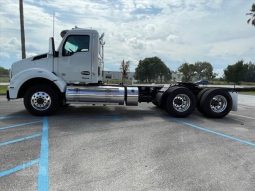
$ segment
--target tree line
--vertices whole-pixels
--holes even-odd
[[[252,62],[246,63],[242,60],[238,61],[235,65],[229,65],[224,71],[224,79],[229,82],[233,82],[238,84],[238,83],[242,81],[245,82],[255,82],[255,63],[253,64]]]
[[[135,70],[135,79],[142,83],[148,83],[159,82],[157,83],[169,82],[172,78],[172,73],[168,66],[158,57],[150,57],[139,61],[138,65]],[[204,79],[209,80],[213,80],[216,78],[217,74],[213,72],[213,67],[211,63],[204,61],[199,61],[192,64],[186,62],[181,65],[178,70],[182,77],[182,82],[193,82],[197,80],[201,80]],[[255,63],[250,62],[246,63],[242,60],[232,65],[228,65],[224,70],[224,76],[220,79],[230,82],[239,83],[240,81],[249,82],[255,82]],[[126,61],[122,60],[120,68],[122,75],[122,81],[126,78],[129,70],[130,61]]]
[[[150,57],[139,61],[137,68],[135,70],[135,79],[141,82],[151,83],[152,82],[167,82],[172,79],[172,72],[167,66],[160,58],[156,57]],[[213,71],[213,67],[210,63],[206,62],[197,62],[194,64],[185,63],[180,66],[178,70],[182,75],[182,81],[185,82],[189,82],[200,79],[205,79],[210,80],[216,77],[216,75]]]
[[[178,69],[179,72],[182,73],[183,76],[182,79],[183,82],[190,82],[196,80],[206,79],[207,80],[211,80],[215,78],[217,74],[213,73],[213,66],[208,62],[200,62],[200,61],[193,64],[185,63],[181,65]]]

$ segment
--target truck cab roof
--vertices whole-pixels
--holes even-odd
[[[93,33],[99,35],[98,31],[97,31],[93,29],[92,29],[76,28],[78,27],[74,28],[73,28],[69,30],[65,30],[61,31],[60,35],[62,38],[67,35],[74,34],[84,34]]]

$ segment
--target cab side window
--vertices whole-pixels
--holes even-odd
[[[89,47],[90,39],[88,35],[72,35],[68,36],[63,47],[62,55],[65,56],[70,56],[77,52],[87,52],[89,51]]]

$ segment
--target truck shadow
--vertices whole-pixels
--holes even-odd
[[[146,120],[146,118],[150,118],[155,117],[168,120],[173,119],[183,120],[202,121],[222,122],[231,124],[236,122],[236,120],[228,116],[221,118],[217,119],[213,118],[208,118],[202,115],[199,111],[195,110],[191,115],[185,118],[175,118],[169,115],[166,111],[159,108],[153,105],[149,105],[148,107],[142,107],[132,106],[128,107],[118,106],[70,106],[61,108],[57,114],[52,116],[54,118],[80,118],[93,119],[103,120],[107,119],[111,120],[118,121],[117,119],[124,121],[128,121],[133,120],[133,121],[140,120]]]
[[[107,129],[106,126],[109,127],[121,128],[126,127],[125,122],[130,122],[131,126],[137,126],[148,123],[149,124],[155,122],[155,126],[157,126],[157,122],[164,121],[171,123],[180,121],[185,122],[191,122],[197,124],[205,124],[209,122],[220,125],[221,123],[228,124],[229,126],[238,124],[243,125],[243,122],[235,120],[233,117],[226,116],[225,118],[215,119],[207,118],[197,111],[196,111],[191,115],[185,118],[175,118],[171,116],[165,111],[156,107],[150,103],[149,105],[145,107],[129,106],[131,107],[115,106],[88,106],[72,105],[65,107],[61,107],[57,114],[50,116],[48,116],[50,121],[49,122],[54,126],[56,125],[60,131],[63,130],[74,131],[77,127],[78,129],[83,128],[90,129],[96,131],[101,129]],[[15,118],[19,117],[32,119],[43,118],[39,116],[34,116],[30,114],[25,110],[21,110],[23,111],[16,112],[6,116],[6,118]],[[105,126],[104,128],[101,126]]]
[[[155,111],[148,108],[145,109],[137,107],[133,107],[113,106],[70,106],[62,108],[61,108],[59,112],[53,117],[58,117],[79,118],[91,118],[96,119],[94,118],[100,119],[100,118],[104,119],[108,117],[113,119],[117,119],[118,118],[123,120],[127,120],[134,119],[134,120],[138,119],[142,119],[148,117],[152,117],[159,116],[166,113],[165,111],[159,110]]]
[[[170,124],[178,124],[183,125],[183,123],[189,123],[203,127],[221,127],[223,122],[226,126],[232,127],[237,125],[237,121],[231,117],[226,116],[225,118],[217,119],[207,118],[200,113],[201,112],[196,111],[191,115],[185,118],[175,118],[171,116],[165,111],[158,108],[153,105],[149,105],[145,107],[141,107],[105,106],[69,106],[61,109],[61,110],[57,115],[49,116],[49,121],[56,131],[63,133],[62,135],[90,133],[101,132],[105,132],[113,130],[125,128],[126,129],[138,128],[140,127],[144,129],[149,128],[157,128],[161,125],[165,126],[169,123],[169,128],[174,127]]]

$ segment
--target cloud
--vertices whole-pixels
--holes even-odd
[[[241,0],[232,1],[216,0],[162,0],[158,1],[152,0],[89,0],[85,1],[81,0],[64,1],[52,0],[48,1],[42,0],[24,0],[24,7],[26,34],[26,46],[29,55],[39,54],[48,51],[48,39],[52,34],[52,15],[55,11],[55,40],[58,45],[62,39],[59,35],[61,30],[73,28],[75,25],[79,27],[97,29],[100,33],[105,32],[105,64],[108,69],[115,70],[119,70],[119,65],[122,59],[131,60],[131,67],[133,71],[139,60],[146,57],[159,56],[172,69],[176,70],[181,63],[186,62],[194,62],[200,60],[205,60],[212,63],[217,71],[222,71],[227,65],[235,62],[240,58],[254,60],[254,28],[246,24],[246,19],[245,14],[252,4],[252,0],[243,1]],[[19,19],[18,2],[10,0],[6,0],[0,7],[1,16],[0,23],[0,38],[7,42],[7,48],[1,50],[1,59],[0,64],[6,67],[10,67],[11,62],[20,59],[20,48]],[[10,43],[14,38],[16,42]]]

